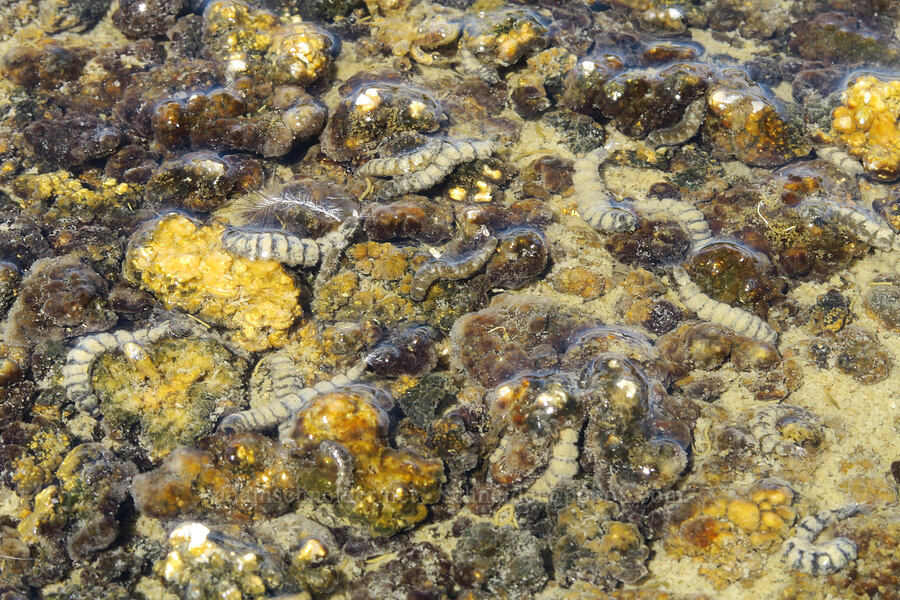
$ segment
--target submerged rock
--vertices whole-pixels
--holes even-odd
[[[108,284],[94,270],[73,255],[68,255],[57,258],[36,261],[24,280],[16,301],[9,311],[5,325],[5,335],[10,342],[31,346],[42,340],[57,340],[107,329],[115,323],[117,318],[107,304]]]
[[[737,73],[733,78],[718,82],[710,88],[707,94],[707,118],[703,130],[703,140],[713,148],[714,154],[725,157],[732,156],[749,165],[770,167],[780,165],[809,154],[812,148],[805,136],[805,128],[798,115],[792,114],[789,109],[772,99],[757,85],[753,84]]]
[[[467,528],[459,540],[453,553],[454,570],[464,589],[469,589],[475,593],[487,593],[512,600],[523,600],[531,597],[544,586],[548,578],[541,555],[546,543],[524,531],[518,531],[509,526],[497,527],[483,521]]]
[[[105,123],[99,119],[88,115],[68,115],[63,118],[36,121],[27,127],[23,133],[25,138],[39,157],[56,165],[72,167],[94,159],[106,157],[114,152],[122,141],[122,132],[116,126]]]

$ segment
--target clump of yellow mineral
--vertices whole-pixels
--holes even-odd
[[[219,224],[204,226],[179,213],[169,213],[133,236],[128,245],[123,270],[126,280],[152,293],[169,308],[178,308],[209,322],[234,330],[232,336],[235,342],[253,352],[285,345],[288,330],[303,311],[299,303],[300,287],[278,262],[270,260],[251,260],[229,254],[219,241],[224,227]]]
[[[900,177],[900,130],[896,124],[900,115],[900,80],[884,81],[870,75],[858,77],[842,95],[842,104],[833,111],[832,127],[838,138],[847,148],[849,153],[859,158],[868,173],[879,180],[890,181]]]
[[[680,516],[670,521],[668,534],[664,538],[665,547],[669,554],[675,557],[689,556],[700,563],[698,572],[719,590],[736,581],[753,577],[760,572],[769,554],[780,546],[796,517],[792,504],[794,495],[790,488],[773,480],[762,480],[753,485],[747,492],[738,495],[721,494],[706,498],[698,497],[689,499],[673,513]]]

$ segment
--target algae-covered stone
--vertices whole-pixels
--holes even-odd
[[[330,70],[335,42],[327,33],[311,23],[296,21],[281,22],[273,13],[252,6],[239,0],[218,0],[209,4],[204,11],[204,43],[207,53],[218,62],[222,71],[231,79],[247,74],[260,79],[289,84],[308,85],[320,78]]]
[[[60,340],[64,338],[107,329],[116,322],[117,317],[107,304],[107,282],[90,267],[74,256],[66,255],[62,257],[37,261],[23,282],[18,296],[9,313],[5,329],[6,339],[10,342],[31,346],[41,339]]]
[[[162,341],[144,349],[134,344],[124,352],[126,360],[116,353],[106,353],[96,363],[93,370],[93,388],[100,399],[100,409],[106,429],[114,436],[123,431],[132,431],[133,424],[138,426],[137,440],[152,460],[162,458],[178,445],[189,444],[212,430],[215,416],[240,405],[242,399],[241,382],[246,367],[245,363],[211,340],[174,338]]]
[[[307,475],[309,491],[336,493],[340,507],[351,519],[364,525],[379,534],[391,534],[421,522],[428,515],[427,506],[439,500],[444,479],[443,464],[439,459],[423,458],[411,450],[390,448],[387,438],[389,418],[369,392],[345,390],[322,395],[297,414],[287,430],[287,439],[295,443],[299,452],[316,465],[316,469]]]
[[[548,579],[542,556],[546,543],[525,531],[519,531],[508,526],[498,527],[482,521],[468,528],[459,541],[453,553],[454,568],[457,576],[472,593],[485,592],[495,597],[511,600],[523,600],[533,597],[536,592],[543,588]]]
[[[226,532],[211,530],[203,523],[194,521],[180,524],[171,531],[168,540],[169,553],[155,565],[156,574],[175,592],[181,597],[199,600],[230,599],[259,599],[271,597],[271,593],[281,591],[287,583],[281,557],[271,550],[230,535]]]
[[[89,443],[77,446],[70,451],[60,464],[55,474],[57,484],[48,486],[36,495],[32,512],[19,523],[18,530],[23,541],[30,544],[42,543],[44,535],[53,537],[54,533],[60,531],[64,533],[68,552],[72,559],[84,559],[110,546],[119,534],[118,512],[119,504],[127,498],[128,483],[137,470],[133,463],[121,460],[100,444]]]
[[[709,89],[706,97],[707,107],[707,118],[703,131],[703,140],[713,148],[714,154],[725,157],[732,156],[749,165],[756,166],[778,166],[796,158],[808,155],[812,148],[805,136],[805,128],[801,119],[786,106],[769,97],[762,88],[743,79],[739,74],[730,79],[719,81]]]
[[[577,581],[586,581],[609,588],[617,586],[621,582],[633,584],[648,573],[644,564],[649,556],[649,550],[636,525],[617,519],[615,503],[595,497],[587,489],[579,489],[576,484],[570,484],[564,491],[551,497],[550,512],[555,523],[551,535],[551,549],[556,581],[562,585],[569,585]]]
[[[132,493],[136,507],[142,513],[153,518],[166,519],[189,516],[213,518],[232,522],[274,517],[285,514],[300,492],[296,461],[288,461],[275,442],[259,434],[244,433],[231,435],[214,435],[201,439],[192,446],[182,446],[170,453],[156,469],[137,475],[133,480]]]
[[[177,308],[232,330],[233,340],[250,350],[260,350],[285,344],[288,329],[301,314],[299,285],[279,263],[271,260],[255,261],[228,254],[219,240],[224,227],[220,224],[204,226],[178,213],[169,213],[150,223],[130,239],[122,272],[126,280],[152,293],[169,308]]]

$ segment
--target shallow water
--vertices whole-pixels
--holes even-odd
[[[885,0],[510,2],[369,0],[241,2],[10,0],[0,10],[0,598],[900,598],[900,411],[898,407],[900,172],[900,8]]]

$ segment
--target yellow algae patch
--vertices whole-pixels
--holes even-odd
[[[24,174],[14,180],[12,186],[18,196],[27,199],[29,204],[40,202],[47,203],[52,201],[52,207],[48,213],[47,217],[61,217],[70,216],[80,211],[88,211],[95,212],[101,209],[116,208],[125,208],[140,201],[142,193],[140,186],[135,186],[109,178],[95,180],[75,178],[69,171],[60,170],[41,174]]]
[[[266,260],[255,261],[229,254],[221,244],[222,224],[203,226],[178,213],[171,213],[164,216],[149,229],[139,232],[129,243],[123,269],[124,278],[152,293],[169,308],[178,308],[209,322],[233,329],[233,340],[250,351],[259,351],[286,344],[288,329],[303,312],[299,302],[300,288],[288,272],[276,261]]]
[[[116,432],[132,432],[134,424],[139,424],[138,440],[153,461],[166,456],[178,445],[188,444],[213,430],[213,415],[239,407],[242,401],[241,380],[246,367],[245,363],[211,340],[193,339],[169,339],[147,347],[138,347],[125,353],[125,358],[119,353],[105,353],[93,368],[93,388],[101,399],[100,406],[105,424],[116,438]]]
[[[842,104],[833,111],[832,127],[837,137],[847,148],[850,153],[860,159],[866,171],[874,177],[883,181],[893,180],[900,176],[900,129],[896,126],[900,115],[900,80],[883,81],[873,76],[861,76],[842,94]]]

